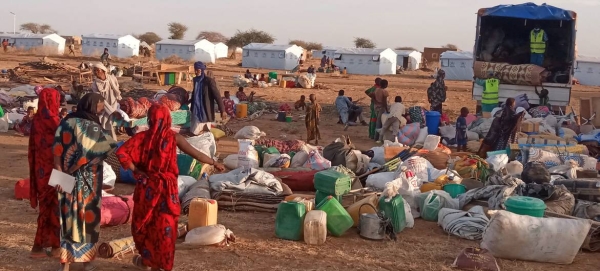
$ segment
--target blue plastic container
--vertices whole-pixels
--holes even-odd
[[[428,129],[428,134],[433,135],[437,135],[439,132],[439,127],[441,119],[441,114],[437,111],[429,111],[425,113],[426,123],[426,125]]]

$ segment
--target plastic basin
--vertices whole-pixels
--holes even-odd
[[[457,197],[461,194],[465,193],[467,191],[466,186],[465,186],[461,184],[447,184],[443,186],[443,190],[449,193],[452,198],[456,198]]]
[[[541,200],[536,198],[523,196],[512,196],[507,199],[505,203],[506,210],[513,213],[521,215],[526,215],[534,217],[543,217],[546,207],[545,203]]]

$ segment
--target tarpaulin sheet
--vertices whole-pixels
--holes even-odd
[[[575,13],[571,11],[562,9],[549,5],[544,4],[540,5],[537,5],[533,3],[523,3],[525,4],[511,5],[501,5],[489,8],[486,8],[481,16],[488,16],[507,17],[536,20],[574,20]]]

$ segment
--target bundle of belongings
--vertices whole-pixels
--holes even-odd
[[[475,61],[474,68],[474,75],[476,78],[487,79],[492,75],[496,78],[500,79],[501,83],[516,85],[527,85],[538,86],[547,81],[550,74],[547,70],[542,67],[532,64],[513,65],[506,63],[495,63],[491,62]]]

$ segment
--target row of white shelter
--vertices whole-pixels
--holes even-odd
[[[347,58],[349,59],[363,60],[369,57],[366,56],[377,56],[386,51],[386,56],[383,57],[386,59],[392,55],[384,49],[365,49],[353,48],[331,47],[325,47],[321,50],[312,50],[312,57],[318,59],[325,57],[330,59],[334,59],[335,63],[339,63],[335,59],[339,58],[342,53],[348,56],[352,55],[356,55],[356,58]],[[396,54],[396,65],[402,67],[406,70],[415,70],[419,69],[422,61],[422,56],[421,52],[414,50],[393,50]],[[353,67],[352,70],[358,70],[360,73],[360,68]],[[349,73],[351,68],[347,68]],[[395,73],[396,69],[395,67],[393,71]],[[345,57],[341,57],[343,61]],[[357,57],[359,56],[365,56],[363,57]]]
[[[202,40],[162,40],[156,44],[156,55],[157,59],[161,60],[174,55],[186,60],[199,61],[210,63],[214,63],[216,59],[228,57],[228,47],[223,43],[214,44],[204,39]],[[82,54],[88,56],[96,56],[101,55],[106,48],[111,55],[121,58],[126,58],[139,55],[140,40],[130,35],[100,34],[81,35],[81,41]],[[43,48],[45,54],[65,54],[66,40],[57,34],[34,34],[30,33],[10,34],[0,33],[0,41],[7,40],[10,45],[20,49],[29,50],[35,48]]]

